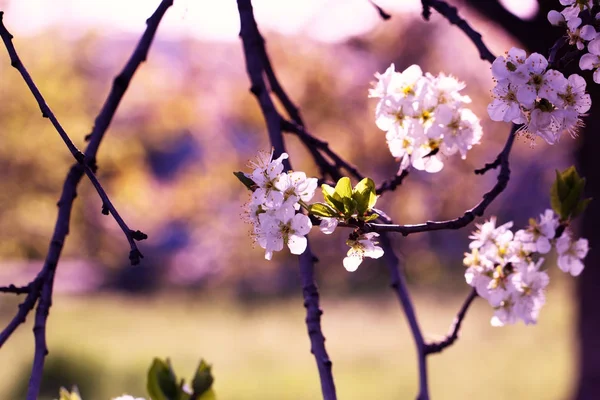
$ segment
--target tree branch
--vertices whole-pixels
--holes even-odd
[[[9,284],[11,285],[0,287],[0,293],[12,293],[17,295],[30,293],[30,290],[31,284],[22,287],[18,287],[13,284]]]
[[[240,35],[242,41],[247,71],[251,84],[251,91],[257,99],[266,123],[269,136],[276,157],[285,151],[282,128],[282,118],[276,110],[264,80],[266,50],[264,46],[264,41],[258,29],[254,16],[251,0],[237,0],[241,28]],[[304,304],[307,311],[306,322],[311,344],[311,351],[315,357],[319,373],[323,398],[327,400],[336,400],[335,386],[332,373],[332,363],[327,354],[325,347],[325,339],[322,333],[320,322],[322,312],[319,307],[319,296],[314,276],[313,263],[313,256],[308,243],[306,250],[300,257],[300,270],[303,290]],[[288,158],[284,163],[284,168],[290,171],[291,165]]]
[[[315,259],[308,244],[307,249],[299,258],[304,304],[307,311],[306,318],[306,323],[311,343],[311,352],[315,357],[319,374],[321,378],[321,389],[325,400],[336,400],[336,392],[335,385],[332,373],[332,364],[325,347],[325,338],[322,332],[321,325],[321,316],[323,313],[319,306],[319,293],[315,282],[314,273],[314,265]]]
[[[27,70],[19,58],[15,48],[12,42],[13,37],[6,28],[3,21],[4,12],[0,11],[0,35],[6,47],[13,67],[19,71],[31,92],[36,100],[44,118],[48,118],[58,133],[77,162],[88,177],[98,193],[103,203],[103,208],[109,211],[120,227],[125,235],[130,245],[131,250],[130,257],[132,264],[137,264],[142,256],[136,244],[129,228],[117,211],[89,165],[85,161],[85,156],[73,143],[46,102]]]
[[[329,147],[329,143],[312,135],[306,131],[304,127],[286,120],[282,120],[282,129],[286,132],[290,132],[296,134],[305,145],[310,149],[311,147],[316,148],[322,151],[333,161],[333,165],[328,164],[335,169],[336,172],[330,173],[335,181],[341,178],[341,169],[345,170],[359,181],[363,179],[364,177],[355,166],[345,160]],[[333,174],[340,175],[337,177],[333,176]],[[317,164],[319,164],[316,159]]]
[[[173,0],[163,0],[154,13],[146,22],[147,28],[124,69],[115,80],[109,96],[96,120],[93,131],[87,138],[91,140],[85,151],[85,161],[79,156],[67,175],[58,205],[59,211],[52,238],[43,268],[29,285],[29,292],[14,318],[0,334],[0,348],[23,321],[39,299],[34,328],[35,344],[35,353],[27,399],[37,399],[45,357],[47,350],[45,335],[46,322],[52,301],[52,291],[55,272],[66,237],[69,231],[70,217],[77,187],[84,173],[91,172],[96,169],[95,159],[100,143],[135,72],[141,63],[146,60],[147,54],[158,26],[167,9],[173,4]],[[133,240],[142,240],[146,236],[139,231],[132,231],[123,223],[122,227],[131,246]],[[11,36],[2,23],[0,13],[0,33],[8,47],[12,49],[16,57],[16,52],[10,40]],[[105,207],[116,219],[120,218],[110,203],[103,198]],[[136,246],[129,255],[133,263],[142,256]],[[32,82],[34,88],[43,102],[39,107],[50,111]],[[21,63],[22,70],[26,71]]]
[[[397,187],[401,185],[403,181],[409,174],[409,170],[405,169],[398,175],[390,179],[383,182],[380,186],[376,188],[376,194],[380,195],[388,191],[394,191]]]
[[[463,215],[454,219],[445,221],[428,221],[424,223],[411,225],[382,224],[370,223],[364,225],[364,232],[398,232],[406,236],[413,233],[450,229],[459,229],[467,225],[473,221],[476,216],[482,216],[488,206],[503,192],[507,185],[510,178],[509,157],[510,153],[519,125],[513,125],[504,148],[498,157],[500,158],[500,171],[497,177],[497,182],[493,188],[483,195],[483,199],[475,206],[469,210],[465,211]]]
[[[384,10],[372,0],[368,0],[371,4],[377,11],[379,15],[383,20],[387,20],[391,19],[391,15]]]
[[[400,272],[400,263],[398,258],[395,253],[387,235],[384,233],[379,236],[381,246],[384,251],[383,258],[387,265],[391,280],[391,286],[399,300],[407,319],[416,346],[417,354],[419,377],[419,392],[416,400],[429,400],[427,371],[426,356],[426,345],[417,318],[404,277]]]
[[[427,355],[441,352],[446,348],[450,346],[458,339],[458,335],[463,321],[469,308],[473,301],[478,296],[475,289],[472,289],[463,304],[454,320],[449,332],[443,340],[426,344],[425,349],[425,354]]]
[[[423,8],[423,16],[427,21],[430,14],[429,8],[432,8],[445,17],[450,23],[455,25],[466,34],[477,48],[481,59],[493,63],[496,57],[493,54],[484,43],[482,39],[482,35],[473,29],[464,19],[459,16],[457,8],[452,6],[441,0],[422,0]]]

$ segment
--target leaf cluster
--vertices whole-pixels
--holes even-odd
[[[592,199],[590,198],[582,198],[584,191],[586,179],[580,177],[575,168],[572,166],[562,172],[556,171],[556,179],[551,188],[550,195],[551,207],[559,216],[562,221],[567,221],[580,215],[586,208]]]
[[[175,374],[169,359],[163,360],[155,358],[148,372],[147,383],[147,390],[151,400],[216,400],[215,394],[211,387],[214,381],[211,371],[211,366],[207,364],[204,360],[201,360],[192,379],[191,388],[191,394],[186,386],[184,379],[179,380]]]
[[[379,216],[372,211],[377,201],[376,189],[373,180],[369,178],[363,178],[353,189],[349,177],[342,177],[337,183],[335,188],[325,184],[321,185],[325,202],[312,204],[309,208],[311,214],[319,217],[336,218],[346,221],[354,218],[360,221],[368,222],[375,219]]]

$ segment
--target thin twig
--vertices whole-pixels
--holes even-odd
[[[313,146],[323,151],[334,163],[338,170],[342,168],[358,180],[361,180],[365,177],[358,171],[357,167],[345,160],[329,147],[329,143],[312,135],[306,131],[304,127],[289,121],[283,120],[281,125],[284,131],[294,133],[308,146]]]
[[[48,353],[46,337],[46,324],[52,302],[52,294],[55,270],[50,270],[44,281],[40,298],[36,310],[35,320],[33,330],[35,342],[35,349],[31,375],[29,382],[26,400],[37,400],[42,378],[45,359]]]
[[[131,230],[120,216],[116,209],[90,167],[85,161],[85,156],[73,143],[46,102],[24,65],[21,61],[12,42],[13,37],[6,28],[3,21],[4,12],[0,11],[0,35],[6,47],[13,67],[19,71],[31,92],[36,100],[44,118],[48,118],[56,130],[59,134],[78,164],[80,164],[101,198],[104,207],[111,213],[125,235],[130,245],[131,250],[130,257],[132,264],[137,264],[142,256],[132,235]]]
[[[443,340],[426,344],[425,349],[425,355],[442,352],[441,351],[450,346],[458,339],[458,335],[463,321],[470,306],[474,300],[478,296],[475,289],[472,289],[464,302],[455,318],[448,334]]]
[[[404,169],[400,174],[390,179],[383,182],[380,186],[376,188],[376,194],[380,195],[388,191],[393,191],[402,184],[403,180],[407,177],[409,173],[409,169]]]
[[[40,291],[46,274],[46,270],[42,269],[35,279],[30,284],[30,290],[25,299],[20,305],[16,314],[0,334],[0,349],[16,329],[19,326],[26,321],[26,317],[33,308],[38,300]]]
[[[387,234],[382,233],[379,238],[381,247],[384,251],[383,258],[387,265],[391,280],[391,286],[399,300],[407,319],[416,346],[417,354],[419,377],[419,392],[416,400],[429,400],[427,371],[426,356],[426,346],[408,289],[406,282],[403,275],[400,271],[400,262],[394,251]]]
[[[325,347],[325,338],[322,332],[321,323],[321,316],[323,313],[319,306],[319,293],[315,282],[314,273],[314,266],[315,258],[308,244],[306,251],[300,255],[299,259],[304,301],[304,306],[306,309],[306,323],[311,345],[311,352],[315,357],[320,377],[326,377],[321,379],[321,388],[325,400],[332,400],[336,399],[336,392],[335,385],[332,373],[332,363]]]
[[[113,117],[119,103],[134,73],[140,64],[146,59],[148,51],[159,24],[167,9],[173,4],[173,0],[163,0],[153,15],[146,21],[147,28],[125,68],[117,78],[101,112],[98,117],[85,152],[85,159],[94,162],[87,163],[77,159],[77,163],[72,166],[64,182],[61,197],[58,203],[59,211],[48,253],[43,268],[29,285],[30,289],[25,301],[20,305],[17,314],[0,335],[0,348],[4,344],[18,326],[25,321],[26,317],[39,299],[34,330],[34,334],[36,343],[33,367],[28,392],[28,399],[36,399],[39,391],[40,380],[47,351],[45,340],[45,326],[52,300],[52,290],[56,268],[68,232],[73,202],[77,194],[76,189],[87,168],[95,168],[95,160],[99,145]],[[134,231],[127,229],[128,240],[141,240],[146,236],[139,231]],[[12,48],[11,37],[2,24],[1,26]],[[112,211],[109,202],[103,200],[105,206],[117,217],[114,207]],[[135,256],[133,249],[129,257]],[[40,105],[41,110],[45,109]]]
[[[391,19],[391,15],[384,10],[372,0],[368,0],[371,4],[377,11],[379,15],[383,20],[387,20]]]
[[[426,9],[432,8],[445,17],[450,23],[455,25],[465,33],[477,48],[481,59],[493,63],[496,57],[493,54],[484,43],[482,39],[482,35],[476,31],[462,18],[459,15],[456,7],[451,6],[444,1],[440,0],[422,0],[423,8],[423,15],[426,20]]]
[[[18,287],[13,284],[9,284],[11,285],[0,287],[0,293],[11,293],[19,295],[22,294],[26,294],[30,292],[30,287],[31,285],[24,286],[22,287]]]
[[[238,0],[237,4],[240,17],[240,36],[242,41],[247,71],[251,84],[251,92],[255,95],[265,119],[270,140],[273,147],[275,157],[285,151],[282,128],[282,119],[275,107],[271,98],[264,79],[265,69],[265,56],[264,41],[258,29],[254,16],[251,0]],[[336,400],[335,386],[332,373],[332,363],[326,351],[325,342],[320,323],[322,312],[319,307],[319,297],[313,270],[313,255],[308,244],[307,249],[300,257],[300,270],[302,282],[304,302],[307,311],[306,322],[311,344],[311,350],[317,363],[323,396],[324,400]],[[290,171],[291,165],[289,159],[284,161],[284,168]]]
[[[411,225],[382,224],[370,223],[364,225],[364,232],[399,232],[405,236],[414,233],[450,229],[459,229],[469,224],[478,216],[482,216],[488,206],[503,192],[507,185],[510,178],[509,157],[510,153],[519,125],[513,125],[505,146],[499,156],[500,160],[500,169],[495,186],[489,191],[483,195],[483,199],[475,206],[467,211],[461,216],[451,220],[441,221],[428,221],[424,223]]]

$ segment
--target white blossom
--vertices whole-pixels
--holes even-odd
[[[343,263],[344,267],[350,272],[355,271],[362,262],[365,256],[376,259],[381,257],[384,253],[383,248],[376,246],[377,242],[373,239],[379,237],[379,233],[371,232],[360,235],[355,241],[351,239],[346,242],[350,247],[345,258],[344,258]]]
[[[596,38],[588,44],[588,53],[584,54],[580,59],[579,64],[580,69],[585,70],[594,70],[593,79],[595,83],[600,83],[600,39]]]
[[[565,19],[564,15],[559,12],[555,10],[550,10],[547,16],[549,22],[553,25],[557,26],[561,25],[565,23]]]
[[[399,174],[411,165],[416,169],[432,173],[440,171],[443,167],[445,157],[458,153],[465,159],[468,150],[480,142],[482,131],[479,120],[474,113],[465,106],[472,101],[469,97],[460,93],[466,85],[454,77],[441,73],[436,76],[429,73],[424,74],[419,66],[413,65],[402,72],[396,72],[392,64],[383,74],[376,74],[377,81],[369,92],[369,96],[380,99],[375,110],[375,121],[377,126],[386,133],[386,139],[390,152],[399,162]]]
[[[260,152],[256,160],[249,163],[250,167],[254,168],[251,174],[245,175],[257,185],[250,200],[245,207],[245,220],[252,225],[252,236],[261,248],[265,249],[265,259],[272,260],[273,252],[281,251],[286,244],[292,254],[302,254],[308,245],[305,236],[310,231],[312,224],[309,217],[301,213],[295,213],[300,209],[302,204],[306,207],[305,203],[311,200],[317,187],[317,178],[307,178],[305,172],[283,172],[283,161],[289,157],[285,152],[275,160],[272,160],[273,151],[269,152]]]
[[[320,229],[324,234],[332,234],[335,230],[338,225],[339,221],[337,218],[319,217],[321,218]]]
[[[511,122],[524,125],[518,132],[523,133],[534,142],[537,135],[550,144],[556,144],[564,133],[575,137],[582,125],[581,116],[590,109],[591,101],[589,94],[585,93],[586,86],[585,81],[581,76],[574,74],[567,79],[561,72],[548,68],[548,62],[542,54],[534,53],[527,57],[522,49],[512,48],[505,57],[497,57],[492,67],[492,73],[497,82],[492,92],[493,98],[487,109],[491,119],[495,121]],[[600,57],[593,55],[585,55],[579,63],[591,69],[600,65]],[[600,39],[597,45],[593,43],[598,40],[591,40],[590,45],[592,50],[600,52]],[[582,28],[583,34],[582,38],[590,38],[596,35],[594,30],[593,35]],[[571,25],[575,25],[578,21],[572,20]]]
[[[558,267],[563,271],[569,273],[573,276],[578,276],[583,271],[584,265],[582,260],[587,254],[589,248],[587,239],[582,238],[575,241],[571,238],[571,233],[566,230],[556,242],[556,247],[558,254]]]
[[[130,395],[123,395],[112,399],[115,400],[145,400],[144,398],[138,397],[134,397]]]

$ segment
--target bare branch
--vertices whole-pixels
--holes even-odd
[[[17,313],[0,334],[0,349],[2,347],[19,325],[25,322],[27,316],[37,302],[46,271],[43,269],[34,280],[29,284],[30,289],[24,301],[19,306]]]
[[[442,351],[446,348],[450,346],[458,339],[458,335],[463,321],[470,306],[474,300],[478,296],[475,289],[472,289],[462,306],[454,320],[449,332],[443,340],[426,344],[425,349],[425,355],[431,354],[438,353]]]
[[[372,0],[368,0],[371,4],[377,11],[379,15],[383,20],[387,20],[391,19],[391,15],[384,10]]]
[[[18,295],[22,294],[26,294],[30,292],[30,287],[31,285],[24,286],[22,287],[18,287],[13,284],[9,284],[11,285],[0,287],[0,293],[12,293]]]
[[[450,23],[455,25],[464,32],[478,49],[481,59],[492,63],[496,58],[483,42],[481,34],[476,31],[462,18],[459,15],[456,7],[451,6],[444,1],[440,0],[422,0],[423,8],[423,16],[427,21],[428,17],[428,13],[425,12],[431,8],[432,8],[445,17]]]
[[[19,71],[38,104],[42,113],[42,116],[49,119],[56,130],[77,162],[81,167],[92,183],[102,200],[104,206],[113,216],[125,235],[131,247],[130,258],[133,264],[139,263],[139,258],[142,256],[131,234],[131,230],[120,216],[89,165],[85,161],[85,155],[76,147],[67,134],[48,105],[23,64],[19,58],[12,41],[13,36],[9,33],[4,24],[3,19],[4,13],[0,11],[0,35],[6,47],[11,60],[11,65]]]
[[[401,185],[403,181],[409,174],[409,170],[405,168],[400,174],[395,176],[395,177],[385,181],[376,189],[376,194],[380,195],[388,191],[394,191],[397,187]]]
[[[390,241],[387,235],[384,233],[379,236],[381,246],[384,251],[383,258],[387,265],[391,280],[391,286],[399,300],[407,319],[416,346],[418,363],[419,377],[419,392],[416,400],[429,400],[426,358],[426,345],[417,318],[403,274],[399,270],[400,266],[400,262],[394,251]]]
[[[52,300],[52,290],[55,272],[65,240],[69,230],[70,218],[73,202],[77,195],[76,189],[85,172],[95,186],[99,184],[92,171],[95,167],[95,158],[101,141],[108,128],[120,101],[134,73],[147,56],[148,51],[159,24],[167,9],[173,4],[173,0],[163,0],[155,12],[147,21],[147,28],[125,68],[114,81],[113,87],[96,121],[92,134],[88,135],[90,140],[85,152],[85,161],[79,154],[76,163],[71,168],[64,182],[61,197],[58,203],[59,211],[48,253],[43,268],[29,285],[29,291],[25,300],[19,307],[17,314],[0,335],[0,348],[4,344],[18,326],[25,321],[28,314],[39,300],[34,328],[35,344],[35,353],[27,399],[37,399],[47,347],[45,337],[45,326]],[[104,205],[117,221],[125,233],[132,248],[130,255],[132,262],[139,261],[140,254],[133,240],[141,240],[146,237],[142,232],[130,230],[124,223],[106,196],[102,197]],[[16,53],[10,39],[12,38],[2,23],[0,13],[0,34],[10,52]],[[51,113],[30,77],[31,84],[35,90],[30,87],[42,110],[46,110],[46,115],[50,117]],[[53,124],[60,126],[54,117]],[[27,72],[21,63],[21,71]]]
[[[306,131],[304,127],[289,121],[282,120],[282,130],[296,134],[305,145],[309,148],[313,147],[322,151],[333,161],[334,165],[328,164],[335,169],[334,175],[339,175],[338,177],[332,176],[335,181],[341,177],[341,169],[345,170],[352,176],[361,181],[364,177],[355,166],[345,160],[329,147],[329,143],[312,135]],[[333,172],[327,171],[331,174]]]
[[[251,84],[251,91],[256,97],[266,122],[269,137],[274,149],[275,156],[285,152],[285,148],[282,129],[282,123],[283,119],[276,110],[264,80],[265,68],[267,58],[263,39],[258,29],[254,16],[251,0],[238,0],[237,4],[240,17],[240,36],[242,41],[247,71]],[[336,400],[335,386],[332,373],[332,363],[326,351],[325,342],[320,323],[322,312],[319,307],[319,296],[314,276],[313,256],[308,243],[306,250],[300,257],[300,268],[303,290],[304,304],[307,311],[306,322],[311,343],[311,350],[317,363],[323,396],[325,400]],[[284,169],[291,170],[291,164],[288,160],[284,160]],[[298,113],[296,118],[301,120]],[[272,77],[276,76],[271,71]]]
[[[319,293],[315,282],[314,273],[314,264],[315,260],[308,244],[307,249],[299,258],[304,304],[307,311],[306,318],[306,323],[311,344],[311,352],[315,357],[319,374],[321,378],[321,388],[325,400],[336,400],[336,392],[335,385],[332,373],[332,364],[325,347],[325,338],[322,332],[321,325],[321,316],[323,313],[319,306]]]
[[[467,225],[473,221],[476,216],[482,216],[488,206],[503,192],[507,185],[510,178],[509,157],[516,133],[520,126],[518,125],[513,125],[505,146],[499,156],[500,160],[500,171],[497,177],[497,182],[492,189],[483,195],[483,199],[475,206],[469,210],[465,211],[463,215],[454,219],[445,221],[428,221],[424,223],[411,225],[380,224],[370,223],[364,225],[364,232],[399,232],[405,236],[414,233],[450,229],[459,229]]]

